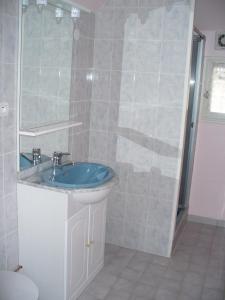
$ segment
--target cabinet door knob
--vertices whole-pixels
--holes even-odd
[[[86,247],[89,248],[90,248],[91,244],[92,243],[86,243]]]

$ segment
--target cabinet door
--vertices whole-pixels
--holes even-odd
[[[103,262],[104,260],[105,237],[105,233],[106,213],[106,201],[102,201],[102,202],[90,206],[90,222],[89,241],[91,246],[90,247],[89,257],[88,270],[88,275],[89,277],[96,272]]]
[[[67,253],[68,253],[67,260],[67,287],[68,295],[67,299],[76,299],[76,295],[85,283],[87,280],[87,273],[88,251],[88,236],[89,214],[89,210],[88,206],[79,212],[68,221],[68,237],[67,246],[68,248]]]

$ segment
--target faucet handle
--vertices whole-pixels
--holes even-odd
[[[65,155],[69,156],[71,154],[68,152],[59,152],[55,151],[53,154],[52,159],[54,165],[61,165],[62,163],[62,157]]]
[[[68,152],[61,152],[62,156],[68,156],[72,154]]]

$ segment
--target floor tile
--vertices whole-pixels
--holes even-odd
[[[202,285],[193,285],[189,283],[182,283],[181,288],[180,294],[187,297],[185,298],[189,298],[188,297],[193,300],[199,300],[201,297],[202,289],[203,289]]]
[[[111,290],[107,295],[105,298],[105,300],[129,300],[131,297],[130,293],[125,292],[123,291]]]
[[[159,286],[159,288],[167,289],[168,290],[173,292],[177,292],[178,293],[180,291],[181,287],[181,283],[179,281],[171,279],[166,278],[164,279],[163,279]]]
[[[129,267],[125,267],[127,268],[124,268],[122,272],[120,273],[119,277],[132,281],[136,282],[137,281],[138,281],[143,273],[142,271],[139,271],[131,269]]]
[[[151,300],[153,298],[156,292],[156,288],[153,286],[148,285],[140,283],[138,283],[135,287],[133,291],[133,294],[136,296],[147,298],[148,296]]]
[[[164,276],[164,277],[172,280],[183,281],[185,274],[185,272],[183,271],[178,271],[171,268],[168,268],[165,273]]]
[[[145,271],[140,278],[140,282],[146,284],[148,284],[152,286],[158,287],[162,281],[163,279],[163,277],[159,275],[152,273],[154,272],[149,271]]]
[[[187,223],[178,242],[172,258],[170,259],[154,255],[107,244],[105,252],[105,265],[103,269],[94,280],[87,288],[78,300],[178,300],[224,300],[225,278],[225,229],[207,225],[191,223]]]
[[[166,289],[159,289],[156,294],[155,299],[156,300],[177,300],[178,298],[178,294],[170,291]]]
[[[184,279],[184,283],[188,284],[197,285],[202,285],[204,281],[204,275],[196,272],[192,272],[188,271],[189,272],[186,272]]]
[[[202,296],[201,300],[224,300],[224,293],[218,290],[212,289],[204,288],[202,295]]]
[[[140,272],[144,272],[148,266],[149,264],[149,262],[139,260],[135,258],[132,258],[129,262],[127,266],[129,268],[134,270],[135,271]]]
[[[121,278],[119,278],[115,283],[113,286],[113,290],[115,290],[123,292],[132,293],[134,287],[134,283],[131,281]]]

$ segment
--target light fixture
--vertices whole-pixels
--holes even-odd
[[[56,23],[57,21],[58,25],[61,21],[63,17],[64,13],[63,14],[63,9],[59,7],[58,6],[55,10]]]
[[[71,12],[71,17],[73,20],[75,24],[77,20],[79,17],[80,19],[80,10],[74,7],[72,7]]]
[[[43,9],[43,7],[47,6],[47,0],[36,0],[36,3],[38,11],[41,13]]]
[[[22,11],[25,13],[26,12],[29,5],[29,0],[23,0],[22,3]]]

